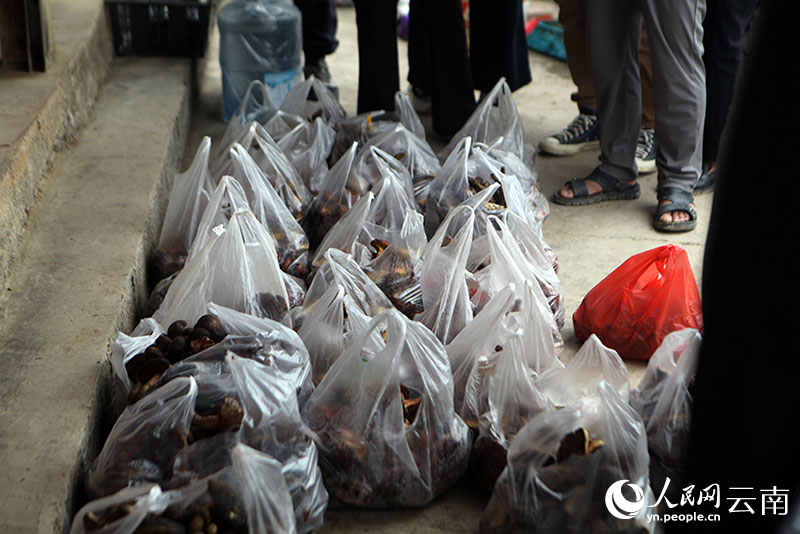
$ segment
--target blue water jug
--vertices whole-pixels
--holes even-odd
[[[272,106],[279,107],[288,91],[302,80],[301,60],[302,46],[301,14],[297,7],[289,0],[232,0],[224,5],[217,15],[220,34],[220,62],[222,77],[222,117],[227,123],[237,109],[251,81],[256,79],[264,81]]]

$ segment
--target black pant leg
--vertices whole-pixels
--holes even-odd
[[[294,0],[296,5],[301,12],[302,16],[303,48],[306,63],[312,63],[334,52],[337,48],[339,43],[336,37],[338,19],[337,18],[335,0]]]
[[[354,0],[358,36],[359,62],[359,75],[357,109],[358,113],[379,110],[394,110],[394,95],[399,89],[399,72],[397,38],[397,0]]]
[[[505,77],[512,92],[530,82],[531,76],[528,50],[524,28],[525,22],[521,0],[470,0],[470,57],[473,80],[475,89],[486,92],[490,91],[501,77]]]
[[[425,29],[427,36],[430,66],[430,86],[432,110],[432,121],[434,130],[441,134],[452,135],[460,129],[475,109],[475,101],[466,41],[466,32],[460,0],[418,0],[425,3]]]
[[[426,24],[426,0],[410,0],[409,11],[408,58],[409,69],[407,79],[409,83],[425,92],[431,92],[430,71],[430,52]]]
[[[704,22],[704,63],[706,70],[707,102],[704,130],[704,161],[716,161],[720,139],[732,98],[741,54],[742,41],[746,25],[754,10],[757,0],[707,0],[707,10]]]

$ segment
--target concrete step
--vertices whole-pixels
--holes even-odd
[[[168,188],[180,162],[189,121],[193,74],[191,59],[121,58],[110,62],[107,78],[94,102],[78,108],[89,112],[82,128],[71,133],[72,141],[53,157],[45,155],[46,142],[16,140],[10,148],[15,162],[24,157],[16,151],[29,150],[27,158],[42,158],[38,179],[17,178],[12,190],[15,198],[0,197],[6,210],[24,196],[24,214],[6,214],[0,226],[8,236],[10,224],[25,227],[24,233],[13,228],[14,254],[13,269],[0,287],[0,477],[0,532],[49,533],[66,532],[78,505],[82,504],[81,485],[86,466],[98,453],[101,418],[110,383],[109,349],[117,330],[129,331],[142,312],[136,305],[146,302],[145,256],[153,249],[166,203]],[[49,136],[53,143],[67,130],[54,127]]]
[[[73,134],[86,120],[94,104],[98,90],[106,77],[113,57],[112,39],[102,0],[51,0],[52,28],[55,44],[47,72],[26,73],[0,70],[0,285],[7,279],[19,257],[18,249],[22,241],[30,209],[36,202],[54,154],[68,144]]]

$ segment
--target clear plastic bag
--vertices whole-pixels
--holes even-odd
[[[159,398],[177,382],[191,380],[197,385],[195,391],[187,396],[192,412],[187,426],[180,429],[181,439],[171,446],[164,443],[172,460],[164,470],[163,482],[172,487],[181,487],[218,469],[214,459],[238,442],[243,442],[276,458],[283,465],[286,481],[295,503],[298,525],[309,526],[308,531],[320,525],[327,500],[317,463],[316,449],[299,414],[299,402],[311,393],[310,366],[305,350],[295,334],[294,339],[300,345],[290,346],[284,331],[274,330],[250,336],[230,336],[216,346],[172,366],[162,377],[157,388],[134,406],[154,398]],[[156,434],[144,433],[137,438],[146,452],[152,445],[147,442],[157,438]],[[215,308],[230,323],[249,324],[225,311]],[[126,411],[116,424],[124,428],[131,426]],[[291,353],[302,349],[305,359],[300,361]],[[132,463],[142,462],[137,455]]]
[[[84,505],[75,515],[69,534],[135,534],[138,528],[148,515],[162,512],[168,503],[168,499],[164,495],[159,485],[151,483],[123,489],[111,495],[94,500]]]
[[[157,249],[151,261],[151,268],[156,280],[165,278],[182,268],[187,254],[191,248],[197,232],[200,219],[208,203],[214,189],[208,165],[211,143],[210,137],[205,136],[201,142],[194,159],[189,168],[183,173],[176,175],[174,181],[160,235]]]
[[[279,462],[270,456],[239,443],[232,451],[232,468],[240,485],[242,501],[247,512],[249,534],[262,533],[281,533],[308,532],[305,530],[299,530],[296,519],[289,511],[292,504],[292,497],[283,476],[283,467]]]
[[[300,175],[308,188],[312,193],[316,193],[320,190],[321,184],[328,170],[327,160],[333,145],[336,132],[319,117],[312,122],[303,121],[278,139],[276,141]]]
[[[295,218],[301,220],[313,197],[299,174],[288,159],[281,148],[269,136],[264,129],[259,126],[256,130],[255,146],[247,151],[267,178],[278,195]]]
[[[302,222],[304,228],[308,236],[312,248],[316,248],[339,219],[344,216],[366,191],[359,186],[351,179],[352,170],[358,146],[355,142],[338,162],[330,168],[320,185],[319,193],[312,202]]]
[[[232,216],[226,229],[217,227],[215,234],[184,268],[174,281],[158,310],[153,314],[153,318],[164,326],[180,319],[192,324],[205,313],[207,303],[212,302],[253,315],[288,322],[288,297],[277,261],[277,255],[272,237],[249,210],[238,210]]]
[[[186,437],[190,428],[198,391],[197,384],[193,378],[181,378],[171,382],[124,410],[114,425],[99,455],[93,462],[87,475],[86,485],[89,494],[96,497],[108,495],[128,486],[150,483],[159,483],[170,478],[175,454],[186,445]]]
[[[423,141],[425,140],[425,128],[412,104],[408,94],[399,90],[394,96],[395,110],[402,125],[410,132]]]
[[[462,330],[446,347],[454,379],[454,403],[456,411],[471,429],[477,430],[480,411],[479,400],[482,382],[491,372],[501,346],[501,339],[509,334],[505,326],[507,316],[518,302],[514,294],[515,288],[507,287],[496,295],[475,317],[470,323],[470,327]]]
[[[450,211],[470,198],[469,182],[470,164],[470,156],[472,149],[472,139],[468,136],[459,140],[449,153],[440,170],[428,186],[428,195],[425,205],[425,228],[427,236],[432,237]]]
[[[553,368],[543,373],[537,381],[537,387],[554,402],[555,406],[565,406],[595,394],[597,383],[605,382],[614,389],[619,396],[627,401],[630,395],[630,380],[627,368],[622,360],[615,351],[604,346],[597,336],[591,335],[572,358],[563,368]]]
[[[368,278],[351,256],[335,249],[330,249],[326,254],[326,262],[322,272],[317,274],[309,290],[310,298],[303,313],[302,325],[298,328],[298,333],[308,349],[314,372],[314,383],[318,384],[341,353],[349,340],[364,329],[371,318],[381,312],[392,308],[392,304],[376,285]]]
[[[329,160],[329,164],[335,164],[354,142],[363,145],[367,144],[371,138],[387,130],[394,128],[398,123],[398,115],[382,110],[374,110],[340,120],[335,126],[336,136]]]
[[[357,263],[363,264],[361,256],[369,254],[363,245],[360,250],[361,254],[357,256],[356,245],[371,209],[375,196],[372,192],[368,192],[356,202],[350,210],[339,219],[336,223],[327,233],[317,248],[311,263],[312,273],[316,273],[325,261],[325,253],[330,249],[337,249],[343,252],[355,254]]]
[[[234,212],[243,209],[250,209],[250,205],[245,191],[240,182],[231,176],[226,175],[221,178],[200,220],[196,239],[187,257],[187,261],[191,261],[194,254],[203,249],[209,239],[215,235],[213,229],[221,225],[226,227]]]
[[[643,378],[631,393],[630,404],[643,419],[646,429],[651,460],[651,476],[655,488],[663,487],[666,476],[676,481],[683,478],[691,424],[692,394],[700,349],[702,344],[702,337],[697,329],[684,329],[668,334],[649,361]]]
[[[209,522],[226,532],[254,534],[259,533],[292,534],[297,532],[295,516],[292,512],[292,503],[290,494],[283,476],[281,464],[269,455],[237,442],[229,451],[225,451],[227,458],[225,464],[218,470],[181,488],[168,492],[175,495],[174,503],[165,511],[164,515],[180,518],[191,527],[193,523],[199,525],[206,524],[203,532],[208,532]]]
[[[559,328],[563,327],[565,320],[565,306],[562,286],[557,273],[557,261],[554,253],[541,236],[540,227],[530,224],[527,220],[510,211],[504,219],[509,231],[502,233],[504,241],[515,241],[531,268],[533,274],[548,302]]]
[[[504,150],[497,145],[488,148],[488,154],[505,168],[505,173],[517,177],[521,184],[529,202],[528,213],[533,216],[536,222],[540,223],[550,214],[550,208],[548,199],[541,191],[539,187],[538,173],[533,166],[524,162],[517,154]]]
[[[422,266],[420,270],[420,287],[424,311],[414,316],[414,320],[419,321],[430,329],[446,345],[472,320],[472,305],[469,299],[469,291],[467,287],[466,268],[472,242],[472,236],[475,220],[475,212],[470,208],[462,206],[451,211],[422,252]]]
[[[265,130],[274,141],[278,142],[286,135],[297,127],[310,124],[309,121],[298,115],[281,110],[277,110],[273,116],[266,122],[262,123]]]
[[[526,423],[539,413],[554,409],[552,402],[539,391],[535,384],[536,375],[529,364],[524,338],[518,330],[503,338],[490,373],[481,383],[478,400],[479,432],[473,446],[470,462],[470,471],[475,478],[480,489],[490,494],[497,479],[505,467],[508,449],[512,441]]]
[[[413,318],[427,326],[446,345],[473,319],[473,312],[466,280],[466,266],[471,247],[475,216],[473,209],[466,207],[460,207],[451,211],[424,249],[420,274],[420,287],[424,310]]]
[[[474,429],[478,428],[479,419],[485,410],[486,380],[493,375],[497,360],[507,355],[504,342],[514,336],[519,337],[525,350],[522,362],[528,369],[528,374],[537,376],[547,370],[564,367],[557,358],[549,338],[549,326],[534,309],[532,284],[526,282],[519,290],[513,283],[501,289],[446,348],[453,370],[455,388],[456,410],[469,426]]]
[[[274,241],[280,268],[285,272],[302,279],[308,274],[309,263],[308,252],[309,245],[308,240],[300,224],[282,201],[261,169],[241,145],[234,143],[231,149],[231,157],[235,165],[234,177],[243,185],[252,211],[256,217],[270,233]]]
[[[409,171],[395,155],[372,143],[361,146],[361,147],[355,159],[352,172],[355,178],[365,184],[371,189],[389,173],[401,178],[408,183],[409,188],[411,188],[411,179]],[[400,124],[398,128],[403,128]]]
[[[115,391],[112,412],[114,416],[120,414],[127,404],[127,399],[133,385],[126,367],[130,360],[142,353],[150,346],[156,344],[157,339],[166,332],[158,322],[151,318],[145,318],[139,322],[130,335],[118,331],[113,343],[110,360],[114,375]]]
[[[554,354],[560,354],[563,348],[563,339],[560,332],[559,317],[563,318],[563,310],[560,297],[560,282],[555,290],[555,300],[551,300],[548,295],[553,296],[552,291],[545,294],[542,288],[552,289],[551,284],[559,282],[553,273],[546,271],[546,266],[540,266],[536,260],[542,259],[529,256],[502,219],[490,216],[487,226],[486,245],[490,263],[475,275],[480,288],[473,295],[472,300],[478,310],[495,293],[510,284],[522,288],[527,281],[535,282],[532,287],[534,296],[530,303],[532,305],[528,312],[537,313],[541,316],[539,320],[546,321],[550,329]],[[553,307],[554,303],[556,307],[555,313]]]
[[[182,488],[165,492],[157,485],[153,484],[123,489],[112,495],[87,503],[75,516],[70,534],[133,534],[147,532],[206,532],[219,530],[240,534],[293,534],[297,532],[290,494],[283,477],[281,464],[268,455],[238,443],[230,450],[228,463],[215,472]]]
[[[177,484],[208,475],[209,466],[214,469],[214,463],[209,461],[215,450],[230,448],[233,443],[240,442],[270,455],[279,462],[294,505],[298,531],[307,532],[321,526],[328,499],[317,463],[317,451],[306,426],[301,419],[294,385],[284,379],[280,372],[276,373],[273,365],[247,357],[240,357],[228,351],[222,362],[223,370],[219,375],[219,364],[212,361],[196,363],[197,380],[218,391],[217,396],[227,395],[238,399],[241,403],[243,414],[240,428],[235,435],[220,435],[208,437],[187,447],[176,457],[174,470]]]
[[[250,83],[236,111],[228,122],[228,125],[219,146],[218,154],[222,154],[236,140],[254,123],[264,124],[270,120],[277,111],[272,103],[266,86],[262,80],[254,79]]]
[[[303,409],[303,416],[314,433],[320,453],[320,463],[327,489],[339,500],[356,506],[373,507],[419,506],[429,502],[461,477],[465,471],[471,442],[468,429],[453,410],[452,377],[444,348],[426,327],[408,319],[395,310],[388,310],[375,317],[364,332],[351,343],[331,368]]]
[[[183,360],[164,374],[164,381],[176,376],[196,374],[195,367],[220,366],[228,352],[257,361],[269,367],[276,379],[289,384],[295,389],[300,406],[307,400],[313,388],[311,381],[311,364],[309,353],[302,340],[295,331],[278,322],[265,318],[260,318],[210,302],[207,306],[207,311],[217,317],[228,337],[213,347]]]
[[[334,126],[348,115],[336,97],[325,84],[313,76],[309,76],[307,79],[290,90],[280,107],[283,111],[300,116],[312,121],[319,117],[329,125]]]
[[[454,147],[465,137],[471,137],[477,142],[494,145],[503,150],[515,154],[529,167],[533,167],[534,157],[534,148],[524,140],[524,131],[518,109],[512,93],[505,79],[501,78],[479,104],[471,116],[443,150],[442,155],[450,154]]]
[[[374,184],[381,178],[380,170],[376,166],[369,148],[374,147],[378,148],[390,155],[406,168],[412,180],[415,198],[420,208],[424,207],[430,183],[441,169],[441,165],[437,157],[427,142],[410,131],[402,124],[398,124],[371,138],[362,148],[356,160],[354,172],[368,182]]]
[[[410,318],[423,311],[422,296],[420,284],[421,256],[427,241],[424,230],[423,215],[413,210],[407,209],[400,232],[394,240],[373,259],[363,266],[364,271],[389,299],[396,308]]]
[[[359,242],[367,248],[372,248],[375,256],[398,237],[404,223],[407,211],[416,209],[410,178],[406,169],[389,154],[375,147],[371,147],[367,150],[371,153],[377,171],[381,177],[372,188],[371,192],[375,197],[363,226],[363,230],[359,236]]]
[[[468,181],[471,194],[477,195],[486,188],[498,183],[500,187],[491,197],[482,202],[482,207],[487,216],[493,215],[501,216],[509,212],[514,213],[533,224],[540,225],[541,221],[536,215],[534,201],[534,184],[526,179],[525,175],[519,176],[515,171],[493,156],[504,152],[480,143],[475,143],[470,158],[470,173]],[[518,165],[516,170],[525,172],[524,165]]]
[[[230,158],[230,149],[234,143],[238,143],[249,151],[257,148],[256,139],[257,135],[269,135],[263,127],[258,123],[254,121],[239,129],[235,133],[230,139],[224,139],[218,150],[218,155],[211,166],[210,171],[213,181],[218,182],[224,175],[232,175],[233,164]]]
[[[597,384],[594,400],[556,410],[547,410],[533,417],[522,429],[511,443],[506,467],[497,481],[490,501],[481,520],[480,529],[481,533],[542,533],[651,532],[654,524],[647,522],[647,507],[653,500],[648,477],[648,457],[645,431],[641,419],[607,382]],[[619,487],[620,497],[628,502],[631,512],[615,510],[619,517],[614,516],[607,505],[606,494],[615,482]]]

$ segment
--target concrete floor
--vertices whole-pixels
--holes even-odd
[[[700,222],[693,232],[675,235],[658,233],[652,227],[652,217],[656,207],[656,174],[640,178],[643,194],[637,200],[582,207],[563,207],[551,203],[551,214],[544,224],[545,239],[558,256],[568,320],[562,332],[566,345],[564,358],[568,360],[580,347],[580,342],[575,338],[570,318],[586,293],[605,276],[631,255],[668,243],[680,245],[687,251],[699,285],[706,236],[713,195],[702,195],[695,199]],[[463,484],[453,489],[423,509],[382,511],[362,510],[329,510],[321,534],[368,532],[377,534],[400,532],[418,534],[451,532],[465,533],[476,532],[487,499]],[[527,140],[535,146],[541,138],[561,130],[578,112],[570,97],[575,88],[564,62],[532,52],[530,56],[533,82],[515,93]],[[201,79],[199,98],[188,137],[183,169],[187,167],[202,137],[209,134],[218,143],[226,127],[220,117],[221,78],[217,59],[218,41],[213,35],[207,63]],[[327,59],[335,81],[339,85],[341,102],[350,115],[356,112],[358,72],[355,14],[353,7],[339,7],[339,49]],[[539,174],[541,190],[549,197],[566,180],[587,174],[596,164],[598,153],[590,151],[569,157],[553,157],[537,154],[535,167]],[[549,0],[528,1],[529,13],[557,14],[558,6]],[[407,45],[399,39],[401,90],[407,90]],[[646,366],[642,362],[628,361],[632,387],[639,383]],[[443,146],[432,141],[435,150]],[[422,116],[423,122],[429,123],[429,118]]]

